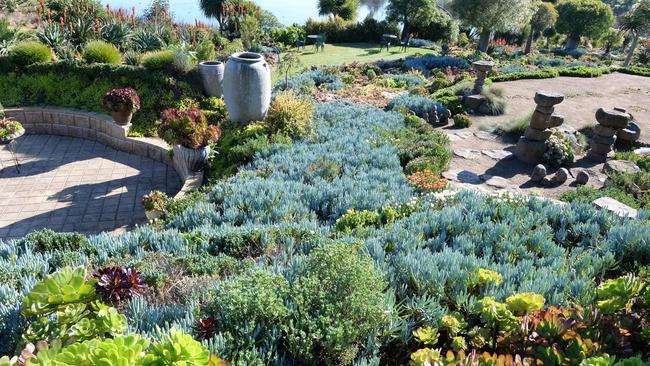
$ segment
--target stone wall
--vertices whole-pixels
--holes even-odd
[[[66,108],[48,107],[27,107],[22,108],[4,109],[5,115],[20,122],[25,129],[27,134],[47,134],[67,136],[97,141],[118,150],[145,157],[171,165],[176,171],[184,183],[182,188],[175,197],[180,197],[192,190],[200,188],[203,180],[203,173],[199,172],[191,175],[184,174],[173,162],[169,157],[170,146],[160,138],[137,138],[128,136],[128,127],[117,125],[109,115]]]

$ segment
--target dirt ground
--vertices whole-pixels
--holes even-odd
[[[454,156],[450,170],[445,175],[457,184],[462,183],[466,186],[476,186],[490,191],[501,190],[539,194],[554,198],[563,192],[576,186],[574,177],[580,169],[586,169],[591,177],[588,186],[601,187],[607,177],[602,172],[602,164],[597,164],[587,159],[582,155],[578,156],[574,165],[569,169],[571,174],[565,183],[558,183],[551,181],[556,169],[549,169],[546,182],[539,183],[531,183],[529,177],[534,166],[518,161],[512,154],[517,139],[502,138],[479,130],[481,124],[496,124],[526,115],[534,109],[535,105],[533,98],[537,89],[564,93],[566,100],[556,107],[556,112],[565,116],[565,126],[578,130],[596,124],[595,113],[598,108],[622,107],[629,111],[642,128],[641,140],[646,143],[650,142],[650,78],[615,73],[597,78],[563,78],[535,80],[522,80],[497,84],[504,89],[508,104],[505,116],[472,117],[473,123],[472,127],[458,130],[448,126],[442,129],[451,137]]]

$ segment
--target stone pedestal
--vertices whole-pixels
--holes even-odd
[[[560,115],[554,114],[554,106],[560,103],[564,100],[564,96],[561,94],[543,91],[538,91],[535,96],[534,100],[537,105],[528,128],[518,142],[515,153],[518,159],[524,162],[532,164],[537,164],[543,161],[543,157],[546,150],[546,141],[551,136],[552,132],[551,128],[558,127],[564,123],[564,117]]]
[[[491,71],[494,66],[494,63],[490,61],[477,61],[472,64],[474,69],[475,69],[477,73],[477,77],[474,85],[473,94],[481,94],[488,72]]]
[[[631,116],[621,109],[615,109],[607,110],[600,108],[596,113],[595,117],[599,125],[594,128],[594,135],[590,143],[590,149],[587,155],[592,160],[599,162],[605,162],[609,156],[613,151],[613,146],[617,138],[617,132],[627,127],[631,120]]]

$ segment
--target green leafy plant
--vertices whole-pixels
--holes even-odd
[[[534,310],[540,310],[544,306],[545,302],[544,297],[538,294],[527,292],[523,293],[517,294],[511,296],[506,299],[506,303],[508,307],[514,314],[519,315],[523,315],[528,313]]]
[[[454,127],[461,128],[467,128],[471,126],[472,122],[468,114],[464,113],[460,113],[462,114],[458,114],[454,115],[453,119],[454,123]]]
[[[204,366],[208,364],[209,354],[208,350],[190,336],[174,329],[160,341],[153,344],[144,364],[152,366],[179,366],[183,365]]]
[[[164,211],[165,207],[170,199],[165,192],[158,191],[153,191],[148,194],[143,196],[141,201],[143,206],[144,206],[145,210],[155,210]]]
[[[604,282],[596,289],[597,303],[597,307],[605,314],[612,314],[621,311],[630,311],[634,298],[638,296],[644,288],[644,284],[642,280],[630,274],[616,279],[611,279]]]
[[[79,303],[85,303],[94,300],[97,296],[94,286],[95,280],[86,281],[86,270],[83,266],[75,269],[67,267],[48,276],[42,281],[36,284],[33,288],[23,300],[21,313],[27,317],[39,315],[46,315],[54,312],[63,310],[69,305]]]
[[[0,118],[0,139],[4,138],[8,138],[25,129],[23,127],[18,121],[12,119],[6,118]]]
[[[221,130],[218,126],[208,125],[206,116],[199,110],[195,108],[190,108],[185,110],[171,109],[167,109],[161,113],[161,121],[158,128],[159,134],[165,141],[171,145],[178,144],[188,148],[197,149],[202,148],[217,141],[221,135]]]
[[[438,343],[439,337],[438,330],[429,326],[423,327],[417,329],[413,331],[413,335],[418,342],[423,344],[427,346],[434,346]]]
[[[82,58],[85,62],[90,63],[120,64],[122,61],[122,57],[119,50],[113,45],[107,42],[101,41],[93,41],[86,44],[83,49]]]
[[[118,88],[109,91],[104,96],[102,103],[105,108],[110,111],[123,112],[129,112],[133,113],[137,111],[141,108],[141,102],[136,90],[132,88]]]
[[[85,251],[90,249],[89,246],[88,240],[83,234],[75,233],[55,232],[49,229],[38,230],[30,233],[24,238],[20,240],[22,244],[26,245],[34,251],[42,253],[60,250],[63,251]]]
[[[148,69],[154,71],[168,71],[172,70],[175,57],[175,52],[172,50],[161,50],[145,53],[142,57],[141,64]]]

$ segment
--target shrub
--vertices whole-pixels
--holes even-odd
[[[295,138],[302,138],[308,136],[313,130],[312,126],[313,107],[311,101],[305,98],[296,97],[292,91],[288,91],[277,95],[271,104],[266,118],[266,122],[269,126],[271,133],[279,132]]]
[[[125,112],[129,112],[133,113],[141,109],[140,99],[135,89],[131,88],[120,88],[118,89],[114,89],[106,93],[102,101],[103,107],[110,111]]]
[[[544,154],[544,161],[554,167],[566,166],[572,164],[575,158],[575,154],[571,140],[568,139],[564,132],[560,131],[554,131],[553,133],[546,142],[546,151]]]
[[[290,26],[288,27],[272,29],[271,32],[271,39],[276,43],[280,43],[286,46],[293,47],[297,45],[299,40],[304,40],[307,34],[303,28],[296,26]]]
[[[607,74],[611,73],[611,69],[607,67],[596,68],[592,68],[583,66],[573,66],[575,67],[563,68],[558,70],[560,76],[581,77],[598,77],[604,75],[602,74]]]
[[[425,81],[422,76],[414,73],[410,74],[386,75],[385,74],[386,80],[390,80],[394,82],[393,88],[402,88],[421,87],[425,85]]]
[[[414,69],[421,72],[425,75],[429,75],[431,69],[444,69],[448,68],[467,69],[470,67],[469,63],[465,59],[447,56],[440,56],[426,55],[428,56],[414,57],[408,57],[403,64],[403,69],[408,70]]]
[[[144,54],[141,62],[143,66],[150,70],[155,71],[168,71],[172,70],[174,61],[175,61],[176,53],[172,50],[161,50],[159,51],[155,51]]]
[[[170,145],[179,144],[185,147],[193,149],[199,149],[217,141],[221,135],[221,130],[218,126],[208,125],[206,116],[199,110],[195,108],[191,108],[181,111],[177,109],[167,109],[161,113],[161,122],[158,130],[161,137]]]
[[[288,350],[297,359],[305,360],[309,364],[349,365],[357,358],[361,349],[369,339],[376,339],[388,325],[394,310],[394,306],[383,293],[387,283],[367,255],[361,254],[360,248],[343,242],[342,244],[328,245],[317,248],[309,254],[304,263],[298,270],[296,279],[291,288],[291,297],[297,310],[292,313],[292,320],[287,331],[286,341]]]
[[[458,114],[453,116],[454,123],[454,127],[461,128],[466,128],[471,126],[472,122],[468,114],[464,113],[460,114]]]
[[[153,191],[148,194],[143,196],[141,201],[143,206],[145,210],[156,210],[163,211],[169,200],[169,198],[166,193],[159,191]]]
[[[447,108],[441,104],[433,100],[423,96],[408,94],[401,94],[390,101],[386,108],[389,110],[398,110],[401,108],[405,108],[419,117],[428,120],[435,112],[439,116],[445,115],[447,111]]]
[[[25,41],[16,44],[11,50],[10,56],[13,63],[19,66],[25,66],[37,63],[42,63],[52,61],[52,50],[44,44],[34,41]]]
[[[82,59],[87,63],[121,64],[122,59],[120,52],[114,45],[103,41],[93,41],[86,44],[83,49]]]
[[[490,77],[493,82],[499,82],[512,81],[526,79],[538,79],[553,78],[561,76],[558,71],[553,69],[546,69],[540,71],[518,72],[508,73]]]
[[[0,138],[3,139],[8,138],[25,129],[23,127],[18,121],[16,121],[8,118],[0,117]]]
[[[198,62],[209,61],[215,61],[216,57],[215,45],[210,38],[206,36],[201,41],[196,48],[196,59]]]
[[[71,251],[85,251],[89,249],[89,244],[87,239],[84,235],[77,233],[61,233],[55,232],[49,229],[44,229],[39,231],[34,231],[21,240],[21,244],[25,245],[35,252],[45,253],[45,252],[70,250]]]
[[[649,68],[631,66],[629,67],[625,67],[616,69],[614,70],[623,73],[642,76],[650,76],[650,68]]]

